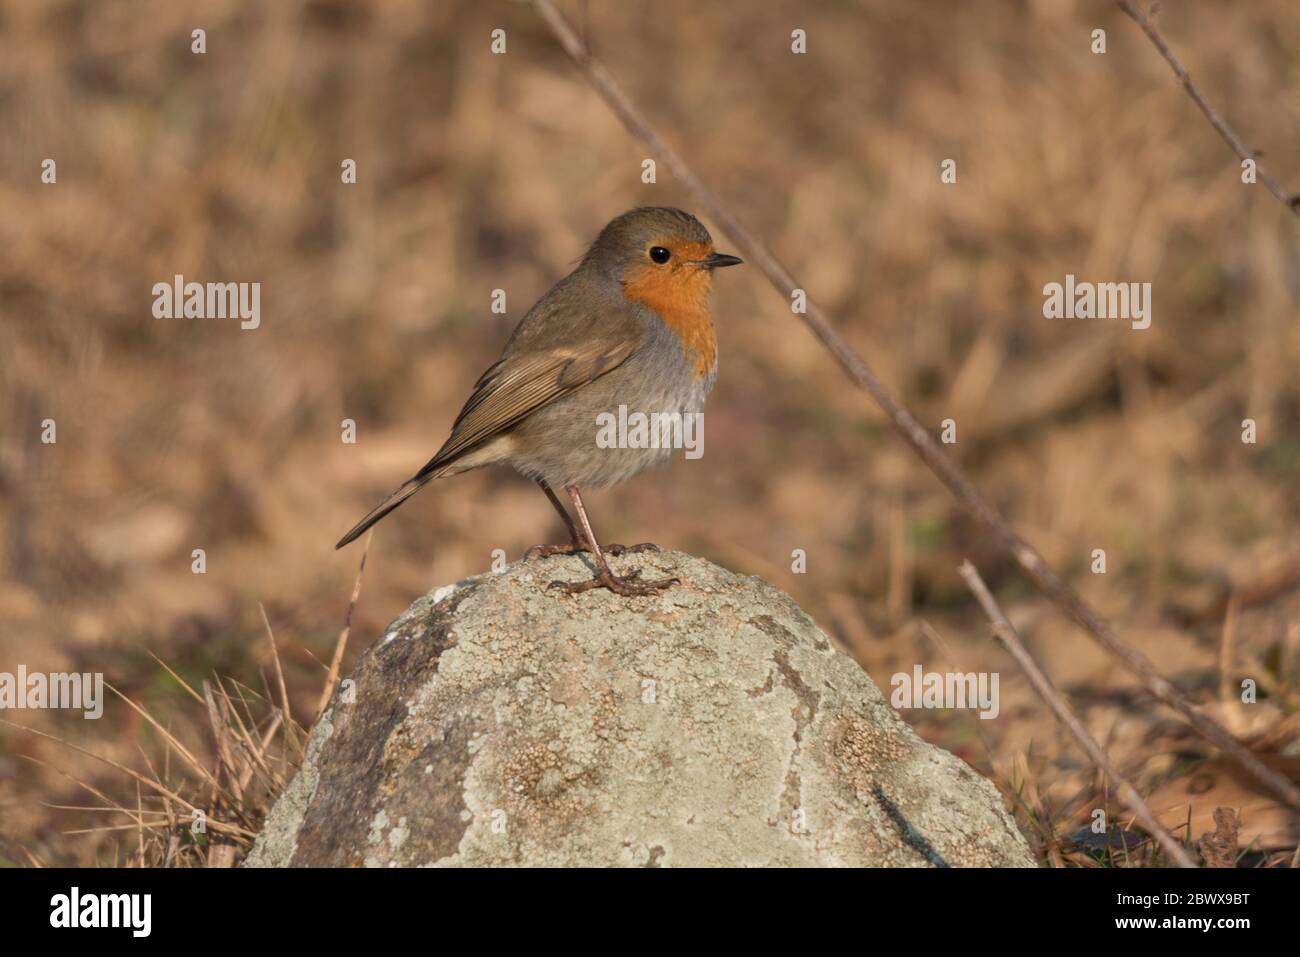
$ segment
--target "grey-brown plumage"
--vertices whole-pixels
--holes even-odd
[[[713,252],[709,233],[693,216],[676,209],[650,208],[628,212],[607,224],[573,273],[558,282],[520,321],[498,360],[481,376],[441,449],[418,472],[349,531],[335,547],[348,544],[433,479],[492,464],[508,464],[540,483],[567,520],[576,540],[578,531],[551,492],[551,485],[569,488],[584,521],[577,486],[613,484],[669,457],[671,449],[600,448],[596,442],[598,415],[603,412],[686,413],[701,411],[716,374],[716,346],[707,306],[711,270],[740,260]]]

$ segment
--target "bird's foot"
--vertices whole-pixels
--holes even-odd
[[[567,545],[539,544],[531,547],[524,553],[524,560],[540,557],[548,557],[554,555],[571,555],[587,551],[586,547],[575,543],[571,543]]]
[[[579,582],[552,581],[549,587],[570,594],[576,594],[599,588],[606,588],[624,597],[651,595],[681,582],[676,577],[650,581],[640,581],[640,570],[634,570],[623,576],[614,575],[607,567],[598,571],[592,579]]]
[[[524,555],[525,560],[537,557],[548,557],[554,555],[572,555],[590,551],[586,546],[576,543],[565,545],[541,544],[533,546],[526,551]],[[629,554],[637,554],[647,552],[659,552],[661,547],[654,543],[646,542],[630,546],[614,543],[602,547],[602,553],[616,557]]]
[[[604,546],[603,550],[606,554],[614,556],[620,556],[628,554],[635,554],[647,552],[657,552],[661,551],[660,546],[654,543],[649,542],[645,542],[630,546],[626,546],[619,544],[612,544]]]

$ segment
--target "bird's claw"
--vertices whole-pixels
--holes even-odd
[[[572,555],[590,551],[585,545],[573,543],[566,545],[541,544],[533,546],[524,553],[524,560],[540,557],[548,557],[554,555]],[[662,551],[656,543],[645,542],[630,546],[614,543],[602,547],[602,553],[615,557],[631,554]]]
[[[602,571],[592,578],[584,581],[576,582],[552,581],[548,587],[572,595],[599,588],[606,588],[622,596],[629,597],[650,595],[680,583],[680,579],[673,577],[650,581],[640,581],[641,570],[637,569],[619,577],[608,571]]]
[[[532,546],[524,553],[524,560],[540,557],[548,557],[554,555],[571,555],[587,551],[585,547],[574,543],[566,545],[541,544]]]
[[[646,552],[657,552],[661,551],[660,546],[654,543],[649,542],[645,542],[629,546],[625,546],[617,543],[604,546],[605,553],[616,557],[629,554],[636,554]]]

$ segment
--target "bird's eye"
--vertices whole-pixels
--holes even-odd
[[[668,262],[671,256],[670,252],[667,248],[660,246],[654,246],[649,251],[649,256],[655,263],[662,264]]]

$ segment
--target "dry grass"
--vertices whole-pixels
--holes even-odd
[[[328,680],[360,553],[333,553],[338,533],[427,458],[512,325],[611,215],[637,203],[687,203],[675,183],[640,184],[641,155],[523,4],[286,2],[273,4],[0,4],[0,349],[0,670],[97,670],[141,711],[113,700],[101,722],[35,712],[11,717],[122,766],[0,724],[0,860],[17,864],[117,862],[206,859],[182,825],[187,802],[210,809],[209,821],[248,832],[291,765]],[[1300,322],[1300,235],[1288,210],[1252,187],[1134,26],[1110,6],[1042,0],[994,13],[985,4],[749,4],[743,17],[723,6],[668,1],[648,7],[589,5],[587,34],[629,92],[791,266],[883,377],[929,425],[958,420],[957,456],[1008,517],[1132,642],[1280,770],[1300,779]],[[1240,864],[1289,864],[1300,824],[1216,757],[1014,576],[755,275],[722,275],[716,296],[723,365],[709,413],[705,465],[681,461],[593,498],[596,526],[608,540],[653,539],[774,580],[840,639],[880,684],[913,666],[1002,672],[1002,716],[907,711],[917,730],[999,781],[1049,863],[1141,865],[1153,854],[1141,837],[1087,834],[1093,808],[1127,819],[997,646],[956,570],[975,561],[1028,646],[1115,763],[1183,842],[1215,830],[1218,805],[1240,812]],[[558,533],[544,497],[512,474],[463,475],[427,490],[378,528],[343,668],[413,597]],[[1292,4],[1166,3],[1157,21],[1196,78],[1282,182],[1300,186],[1300,162],[1286,151],[1300,127],[1300,11]],[[173,276],[263,282],[263,328],[152,320],[150,287]],[[1043,321],[1041,287],[1066,275],[1154,283],[1153,327]],[[1262,703],[1243,708],[1230,695],[1243,675],[1259,681]],[[241,831],[209,827],[211,845],[240,848]],[[788,54],[792,27],[808,30],[809,55]],[[958,185],[939,184],[938,162],[957,158]],[[492,28],[508,30],[509,54],[488,54]],[[1108,54],[1087,51],[1092,27],[1108,29]],[[38,182],[44,157],[58,158],[58,186]],[[358,160],[359,184],[338,183],[342,158]],[[492,289],[508,290],[509,316],[489,312]],[[208,30],[208,54],[188,53],[193,27]],[[45,417],[58,420],[58,445],[36,440]],[[1259,445],[1239,442],[1243,417],[1258,421]],[[339,442],[341,419],[358,421],[358,444]],[[808,551],[807,575],[790,573],[791,549]],[[1089,554],[1105,547],[1108,573],[1089,574]],[[189,571],[195,547],[207,549],[207,575]],[[87,788],[112,814],[85,811]]]

